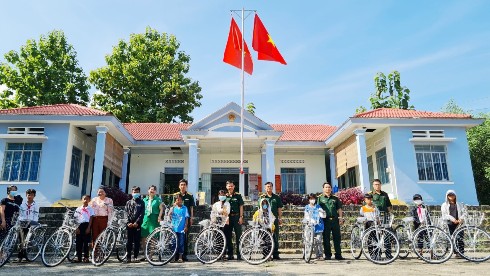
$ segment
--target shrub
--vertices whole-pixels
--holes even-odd
[[[114,206],[125,206],[127,201],[131,199],[131,196],[125,193],[117,187],[104,187],[104,191],[105,191],[107,197],[111,198],[113,201]]]
[[[294,192],[283,192],[285,193],[280,193],[279,195],[283,204],[286,205],[286,204],[297,205],[304,205],[308,204],[308,198],[306,195],[296,194],[292,193]]]
[[[361,190],[360,187],[355,187],[351,188],[343,189],[336,193],[336,196],[339,198],[343,205],[357,205],[362,204],[362,203],[364,199],[364,195]]]

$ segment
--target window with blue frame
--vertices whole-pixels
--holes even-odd
[[[40,159],[42,150],[42,143],[7,143],[5,153],[2,169],[2,181],[17,182],[38,182],[39,180]]]
[[[71,165],[69,179],[69,184],[79,187],[80,174],[82,157],[82,151],[79,149],[73,146],[72,153]]]
[[[390,183],[390,181],[389,176],[387,171],[388,165],[386,152],[386,148],[384,148],[375,152],[376,159],[377,171],[378,175],[378,179],[380,179],[382,184]]]
[[[305,194],[305,168],[281,168],[281,186],[283,192],[292,192],[296,194]]]
[[[419,181],[450,181],[448,170],[447,161],[447,153],[446,146],[442,145],[415,145],[415,150],[416,156]]]

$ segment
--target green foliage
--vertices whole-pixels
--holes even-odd
[[[0,93],[0,108],[11,108],[21,106],[28,106],[47,105],[65,103],[72,103],[84,105],[88,103],[89,99],[87,78],[82,69],[78,64],[76,57],[76,52],[72,45],[68,44],[67,40],[63,32],[55,30],[46,35],[42,35],[37,43],[35,40],[29,40],[21,48],[19,53],[12,50],[4,55],[6,62],[0,63],[0,84],[5,84],[8,88]]]
[[[362,106],[358,106],[360,107],[356,108],[355,114],[358,114],[363,113],[367,111],[366,107]]]
[[[478,114],[473,114],[474,117],[486,119],[481,125],[472,128],[467,131],[467,136],[471,159],[478,200],[480,204],[490,205],[490,113],[485,114],[482,113]],[[458,106],[456,102],[451,98],[448,103],[441,109],[444,112],[459,114],[470,113]]]
[[[255,115],[255,110],[256,108],[253,102],[251,102],[247,104],[246,109],[248,112],[254,115]]]
[[[112,54],[106,56],[107,66],[91,71],[89,79],[100,92],[94,95],[92,106],[111,112],[122,122],[176,122],[178,117],[183,122],[189,122],[194,119],[188,114],[196,107],[201,105],[199,101],[202,97],[200,93],[201,89],[198,83],[185,76],[188,72],[190,57],[183,52],[178,50],[180,45],[175,36],[162,33],[148,27],[144,34],[131,34],[128,42],[121,40],[113,49]]]
[[[383,108],[413,109],[415,107],[413,105],[409,105],[410,95],[409,97],[410,89],[401,86],[400,75],[399,71],[393,71],[386,77],[382,72],[378,72],[374,78],[375,86],[376,91],[373,93],[369,99],[372,109]]]

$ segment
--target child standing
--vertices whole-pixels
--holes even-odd
[[[144,203],[141,197],[140,192],[140,188],[136,186],[133,186],[132,191],[132,199],[126,203],[125,210],[128,215],[127,230],[127,246],[126,244],[127,254],[126,263],[132,263],[131,253],[133,253],[134,261],[132,262],[139,262],[138,257],[140,248],[141,234],[141,225],[143,220],[144,212]]]
[[[21,230],[20,237],[23,245],[24,240],[28,233],[30,227],[34,225],[38,225],[39,211],[39,207],[34,200],[36,193],[36,189],[28,189],[26,192],[27,201],[25,201],[20,205],[19,220],[24,221],[29,221],[29,225]],[[23,257],[25,259],[27,254],[25,248],[21,248],[18,255],[18,262],[21,262]]]
[[[378,209],[376,207],[373,202],[373,195],[369,193],[366,193],[364,199],[364,203],[365,203],[360,209],[360,215],[365,218],[366,218],[365,229],[367,229],[373,225],[375,219],[378,218],[380,214]]]
[[[321,218],[326,218],[326,212],[321,208],[319,204],[316,204],[317,197],[315,194],[311,193],[308,198],[309,200],[309,204],[305,206],[304,215],[304,221],[309,222],[306,220],[312,220],[315,224],[315,228],[314,230],[315,234],[314,236],[316,245],[316,258],[319,259],[323,256],[322,247],[322,236],[324,228],[323,220]]]
[[[172,227],[174,231],[177,235],[177,242],[178,262],[181,263],[183,262],[184,244],[185,234],[188,230],[188,221],[189,215],[187,207],[183,205],[183,197],[181,194],[177,194],[175,200],[175,206],[170,209],[169,215],[171,218],[172,223]]]
[[[211,221],[219,224],[220,223],[215,220],[224,218],[225,216],[226,222],[225,224],[229,224],[228,219],[230,218],[228,218],[230,211],[230,203],[226,201],[226,193],[223,189],[218,192],[218,201],[213,204],[212,206],[211,217]]]
[[[0,242],[3,240],[12,226],[12,219],[15,213],[19,211],[20,206],[24,199],[17,193],[17,186],[12,185],[7,187],[7,197],[1,200],[0,207],[2,211],[0,214],[0,222],[1,220],[0,229]]]
[[[71,262],[78,263],[82,262],[82,251],[83,253],[83,263],[89,263],[89,244],[91,240],[90,230],[92,225],[93,217],[95,216],[95,212],[93,208],[88,205],[91,199],[90,195],[82,195],[82,201],[83,205],[77,208],[75,212],[77,219],[80,224],[76,231],[76,251],[77,259],[75,259]]]

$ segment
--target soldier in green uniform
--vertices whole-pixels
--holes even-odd
[[[373,195],[373,202],[380,212],[391,212],[392,210],[392,206],[391,202],[387,193],[381,190],[381,181],[378,179],[374,179],[373,182],[373,189],[375,189],[369,193]]]
[[[182,195],[183,201],[183,205],[187,207],[190,216],[188,219],[188,230],[192,224],[193,218],[193,208],[195,205],[195,201],[193,196],[191,193],[187,192],[188,183],[186,179],[181,179],[179,182],[179,186],[180,192],[175,193],[174,196],[177,196],[178,194]],[[185,233],[184,246],[183,262],[184,261],[188,261],[187,254],[188,256],[188,239],[190,230]],[[176,255],[176,261],[177,259],[178,255],[177,257]]]
[[[330,232],[332,232],[336,260],[344,260],[341,254],[340,240],[341,238],[340,225],[344,223],[342,209],[342,204],[338,197],[334,196],[332,193],[332,187],[330,183],[326,182],[323,185],[323,194],[317,198],[317,202],[320,206],[326,213],[326,218],[323,218],[324,225],[323,238],[323,244],[325,255],[325,260],[331,260],[332,252],[331,254],[330,239]]]
[[[241,260],[241,257],[239,249],[239,243],[242,232],[243,216],[243,208],[244,202],[242,196],[234,191],[235,186],[233,181],[227,181],[226,184],[227,192],[228,190],[226,201],[230,203],[229,224],[224,226],[225,239],[226,237],[227,255],[229,260],[234,260],[233,252],[232,231],[235,231],[237,260]]]
[[[270,204],[271,210],[275,218],[276,218],[274,222],[275,227],[273,235],[274,245],[273,259],[280,260],[279,253],[279,225],[282,225],[282,212],[283,204],[281,199],[278,195],[273,193],[273,182],[266,182],[265,187],[266,193],[261,195],[260,198],[264,198],[268,200],[269,204]],[[260,205],[261,200],[259,200]],[[261,206],[258,207],[261,208]]]

